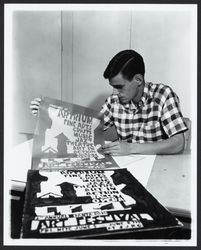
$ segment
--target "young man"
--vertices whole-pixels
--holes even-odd
[[[104,77],[109,80],[109,84],[113,87],[115,91],[112,95],[108,97],[103,106],[101,112],[104,122],[104,128],[105,130],[111,126],[115,125],[119,140],[108,144],[103,147],[104,153],[114,155],[141,154],[175,154],[183,151],[185,142],[184,133],[187,129],[180,110],[178,97],[171,88],[162,84],[156,84],[145,82],[144,78],[145,70],[144,62],[142,56],[133,50],[124,50],[114,56],[109,63],[104,73]]]
[[[140,154],[176,154],[183,151],[185,142],[184,133],[187,129],[180,110],[178,97],[171,88],[162,84],[156,84],[145,82],[144,78],[145,70],[144,62],[142,56],[133,50],[124,50],[114,56],[109,63],[104,73],[104,77],[109,80],[109,84],[114,88],[114,93],[108,97],[100,112],[100,116],[103,120],[105,130],[114,125],[118,134],[119,140],[105,145],[103,148],[105,154],[117,155]],[[33,114],[37,115],[38,107],[40,103],[40,99],[36,98],[31,104],[30,108]]]

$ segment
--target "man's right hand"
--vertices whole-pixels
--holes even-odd
[[[41,99],[42,98],[35,98],[32,102],[31,100],[30,107],[32,115],[37,116],[38,114],[38,110],[40,105]]]

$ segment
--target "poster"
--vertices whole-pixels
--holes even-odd
[[[32,169],[55,170],[72,168],[83,169],[100,169],[113,167],[118,167],[112,157],[103,153],[102,146],[104,143],[104,136],[101,121],[98,117],[98,112],[88,108],[73,104],[64,102],[46,97],[42,99],[39,109],[39,113],[34,137],[32,157]]]
[[[50,171],[29,170],[27,180],[24,212],[23,221],[23,238],[43,238],[72,237],[87,237],[97,235],[102,235],[113,234],[121,232],[133,232],[145,230],[150,230],[181,227],[183,225],[165,209],[132,175],[127,169],[107,169],[105,170],[72,170]]]

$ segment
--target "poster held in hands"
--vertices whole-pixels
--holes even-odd
[[[69,103],[46,97],[42,99],[42,100],[40,105],[38,119],[34,137],[32,157],[32,169],[53,170],[67,169],[71,168],[84,169],[101,169],[113,167],[118,167],[118,166],[111,156],[103,154],[102,145],[104,145],[104,135],[101,121],[98,116],[98,112],[82,106]]]

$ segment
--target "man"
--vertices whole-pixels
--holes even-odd
[[[179,98],[170,87],[160,84],[147,83],[144,78],[145,70],[144,62],[142,56],[133,50],[124,50],[114,56],[109,63],[104,73],[104,78],[108,79],[110,84],[114,89],[114,93],[108,97],[100,112],[100,117],[103,118],[105,130],[114,125],[118,134],[119,140],[107,144],[102,147],[105,154],[117,155],[140,154],[176,154],[183,151],[185,142],[184,133],[187,129],[182,116],[179,105]],[[32,113],[36,115],[40,99],[35,99],[31,104]]]
[[[103,106],[101,112],[104,122],[104,128],[105,130],[111,126],[115,125],[119,140],[105,145],[103,148],[105,154],[117,155],[138,154],[175,154],[183,151],[185,142],[184,133],[187,129],[182,116],[179,105],[179,98],[170,87],[160,84],[147,83],[144,78],[145,70],[144,62],[142,56],[133,50],[124,50],[114,56],[109,63],[104,73],[104,77],[109,80],[109,84],[113,87],[115,91],[112,95],[108,97]]]

